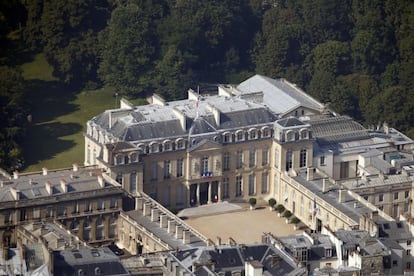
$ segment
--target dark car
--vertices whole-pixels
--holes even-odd
[[[108,246],[108,247],[115,255],[119,256],[124,255],[124,251],[117,246],[118,245],[113,244],[111,245]]]

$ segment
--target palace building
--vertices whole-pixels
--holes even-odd
[[[217,91],[205,93],[189,90],[187,99],[167,102],[157,95],[149,99],[150,103],[142,106],[134,106],[122,99],[120,108],[105,111],[88,121],[85,136],[85,165],[96,165],[112,177],[131,195],[138,195],[143,192],[167,207],[178,209],[201,204],[213,204],[218,201],[244,201],[251,197],[266,200],[273,197],[313,230],[320,230],[323,224],[331,228],[358,229],[361,215],[374,213],[391,220],[410,210],[413,178],[409,166],[413,164],[413,141],[398,131],[385,125],[368,129],[349,117],[334,113],[293,84],[283,79],[272,79],[258,74],[237,85],[218,85]],[[370,183],[384,182],[374,187]]]

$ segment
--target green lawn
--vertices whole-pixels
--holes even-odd
[[[46,167],[50,169],[68,167],[76,162],[83,166],[84,154],[84,141],[83,134],[86,123],[91,118],[107,109],[114,108],[115,104],[114,89],[107,88],[94,91],[74,91],[64,86],[53,77],[51,68],[42,55],[37,55],[33,62],[25,64],[21,66],[22,71],[27,83],[27,94],[28,98],[31,103],[31,112],[33,120],[27,131],[27,133],[23,148],[25,156],[25,172],[34,171],[39,171],[42,167]]]

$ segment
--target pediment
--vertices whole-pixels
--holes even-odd
[[[203,152],[210,151],[221,150],[222,146],[220,143],[211,140],[205,139],[203,139],[195,145],[191,147],[191,148],[187,151],[192,153],[199,152]]]

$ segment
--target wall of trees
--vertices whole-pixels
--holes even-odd
[[[54,75],[73,88],[94,88],[106,85],[115,87],[119,93],[140,97],[156,92],[169,99],[182,98],[189,87],[196,87],[199,83],[238,82],[255,73],[277,78],[284,78],[296,83],[306,91],[339,113],[349,114],[366,125],[376,125],[384,121],[414,137],[414,77],[414,3],[409,0],[212,0],[205,1],[193,0],[64,0],[11,0],[0,4],[0,40],[7,46],[8,34],[17,30],[24,46],[38,52],[43,52],[54,68]],[[7,51],[0,52],[2,65],[8,65]]]

